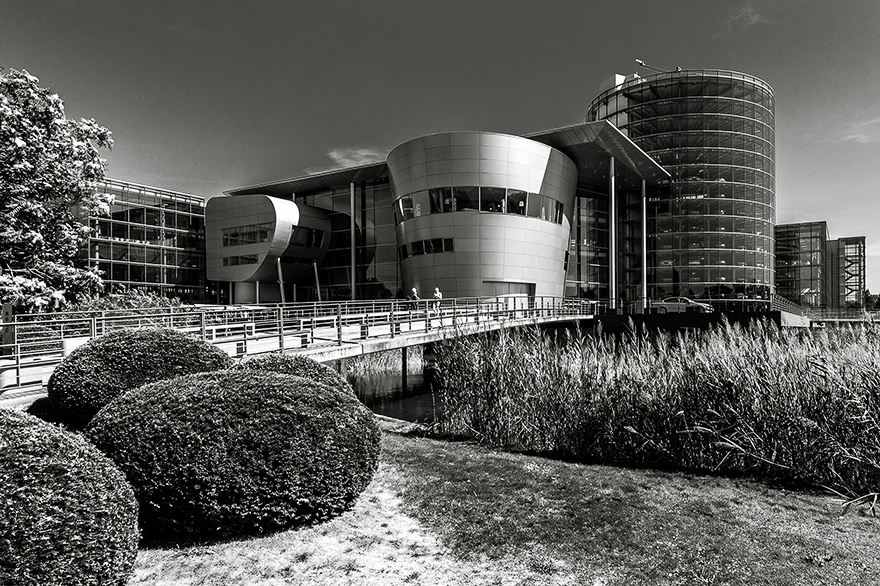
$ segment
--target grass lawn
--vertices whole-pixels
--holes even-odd
[[[827,495],[788,492],[745,481],[567,463],[528,456],[497,452],[469,443],[446,442],[400,435],[392,422],[385,421],[379,472],[350,512],[319,526],[260,537],[177,549],[141,549],[130,585],[237,585],[344,584],[533,585],[556,584],[615,585],[880,585],[880,520],[854,510],[841,517],[839,503]]]

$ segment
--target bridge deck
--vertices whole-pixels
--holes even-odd
[[[42,390],[56,366],[74,349],[101,334],[127,328],[168,327],[188,332],[219,347],[235,358],[277,351],[302,353],[322,362],[432,342],[445,338],[523,325],[594,319],[597,304],[574,299],[512,297],[484,299],[447,299],[438,304],[432,301],[406,302],[391,300],[364,302],[314,303],[261,306],[211,307],[139,311],[17,316],[16,321],[4,323],[0,362],[0,404],[21,394],[23,389]]]

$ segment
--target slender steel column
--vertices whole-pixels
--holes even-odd
[[[647,271],[647,210],[646,187],[646,182],[643,178],[641,182],[641,294],[642,302],[641,304],[643,312],[647,312],[648,302]]]
[[[615,175],[615,158],[610,156],[609,161],[609,285],[610,309],[617,309],[617,234],[618,230],[617,221],[617,199]]]
[[[355,288],[356,284],[356,251],[357,241],[356,236],[355,205],[356,201],[355,194],[355,182],[350,183],[350,234],[351,240],[350,263],[351,267],[350,274],[351,300],[356,300]]]
[[[314,274],[318,301],[320,302],[322,301],[320,287],[319,277],[317,265],[317,261],[313,261],[312,265],[313,265]]]
[[[280,257],[276,259],[276,263],[280,293],[282,303],[286,303],[283,277]]]

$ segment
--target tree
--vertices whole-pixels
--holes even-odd
[[[880,295],[875,294],[871,294],[870,290],[867,288],[864,292],[864,309],[868,311],[872,311],[880,309]]]
[[[62,100],[48,89],[39,86],[39,80],[25,71],[10,70],[0,74],[0,301],[13,304],[19,311],[37,311],[62,308],[95,295],[104,288],[98,270],[78,262],[78,254],[87,241],[90,229],[83,219],[90,215],[106,215],[109,211],[109,196],[97,193],[96,186],[104,177],[105,161],[98,155],[98,149],[112,147],[111,133],[91,119],[71,120],[66,118]]]

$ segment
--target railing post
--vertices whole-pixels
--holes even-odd
[[[200,329],[202,341],[206,341],[206,316],[204,311],[200,311]]]
[[[279,349],[283,352],[285,348],[284,337],[283,310],[284,309],[280,306],[276,308],[277,319],[277,323],[279,339]]]
[[[342,346],[342,304],[337,303],[337,327],[338,341],[338,345]]]

